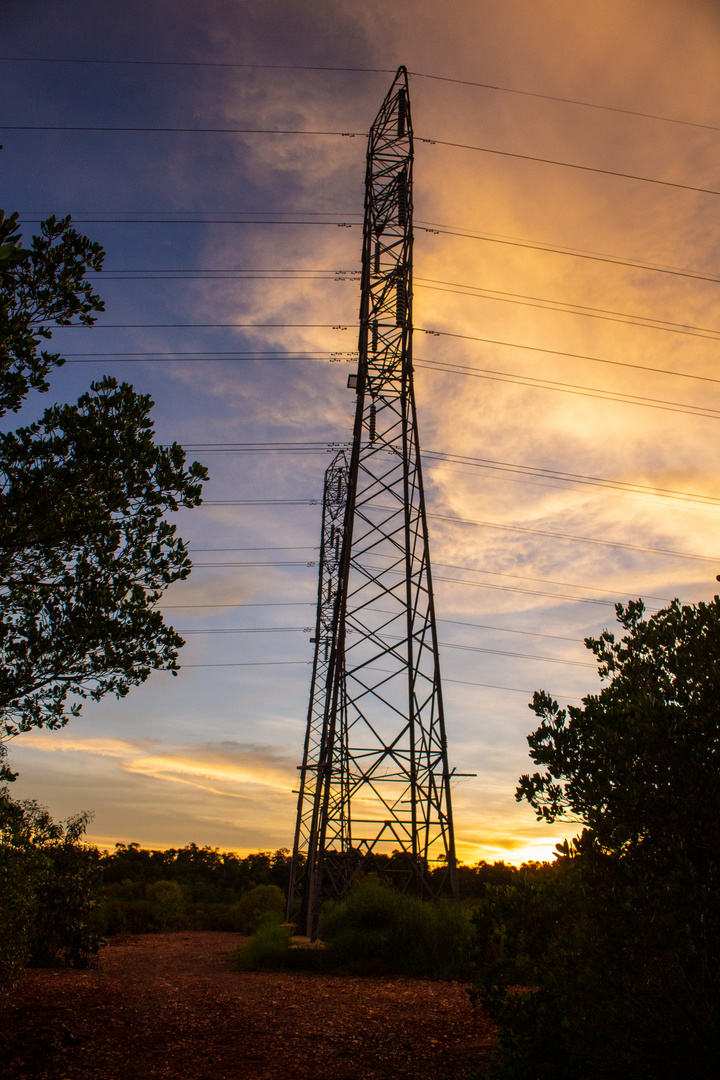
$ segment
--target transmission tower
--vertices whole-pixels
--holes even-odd
[[[350,464],[339,455],[326,474],[315,662],[299,796],[289,913],[300,899],[300,922],[310,936],[315,936],[320,903],[326,895],[343,896],[365,860],[375,854],[390,854],[389,867],[406,887],[430,899],[446,889],[458,894],[446,739],[412,368],[412,179],[413,145],[407,73],[401,66],[370,131],[367,160],[358,371],[347,382],[358,393]],[[342,500],[341,543],[329,554],[328,522],[336,540]],[[429,873],[434,863],[445,868],[444,881]]]

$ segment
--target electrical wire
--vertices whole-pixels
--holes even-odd
[[[626,313],[616,312],[593,307],[549,300],[507,292],[463,286],[447,288],[422,284],[423,279],[415,279],[415,283],[418,288],[461,295],[507,303],[587,317],[629,325],[708,338],[715,340],[720,336],[720,330],[679,323]]]
[[[720,563],[720,556],[708,556],[692,553],[680,552],[668,549],[661,549],[589,537],[578,536],[570,534],[510,525],[486,521],[465,519],[452,515],[445,515],[427,512],[428,517],[453,523],[477,526],[530,535],[536,535],[573,542],[589,543],[595,545],[611,547],[625,550],[690,559],[691,560],[715,563]]]
[[[221,362],[248,359],[252,361],[261,359],[284,360],[296,359],[313,360],[357,359],[357,351],[284,352],[249,350],[229,350],[218,352],[203,350],[203,356],[196,356],[198,350],[183,353],[179,350],[170,355],[162,353],[108,352],[76,353],[67,352],[64,355],[67,363],[95,363],[97,358],[114,358],[119,362],[155,363],[166,362],[203,362],[209,358]],[[618,367],[720,385],[720,379],[707,376],[636,364],[569,352],[479,337],[465,337],[470,340],[539,353],[588,361]],[[414,330],[432,336],[460,336],[416,326]],[[439,365],[444,362],[415,357],[415,364]]]
[[[714,563],[720,563],[720,556],[706,556],[694,553],[681,552],[670,549],[660,549],[651,547],[551,531],[518,526],[495,522],[460,518],[461,517],[428,512],[427,516],[435,519],[457,524],[470,525],[530,535],[535,535],[579,543],[586,543],[626,550]],[[282,500],[204,500],[201,506],[224,505],[230,506],[277,505],[316,505],[322,500],[312,499]],[[378,509],[391,511],[390,507],[378,507]]]
[[[423,458],[485,468],[505,472],[513,472],[524,476],[544,478],[615,489],[632,493],[647,494],[662,498],[697,501],[702,505],[720,505],[720,498],[674,489],[657,488],[653,486],[552,469],[506,462],[500,460],[453,454],[446,451],[427,449],[423,451]],[[350,447],[350,443],[337,441],[329,442],[311,442],[204,443],[183,443],[185,450],[195,452],[219,449],[225,452],[275,452],[282,450],[301,452],[308,448],[321,448],[328,452]]]
[[[608,254],[576,249],[555,247],[524,239],[483,233],[477,233],[435,223],[414,221],[414,228],[423,232],[469,239],[578,258],[639,270],[693,279],[713,283],[720,283],[720,278],[689,269],[642,262]]]
[[[456,375],[478,378],[564,393],[649,408],[712,419],[720,419],[720,410],[699,406],[623,393],[541,379],[486,369],[468,368],[463,366],[430,361],[415,361],[415,366],[421,369],[434,370]]]
[[[206,328],[210,329],[223,328],[319,328],[324,329],[347,330],[349,325],[331,324],[289,324],[233,323],[151,324],[135,324],[131,323],[119,324],[95,323],[89,327],[79,323],[54,327],[53,331],[73,329],[92,330],[135,328]]]
[[[0,130],[19,131],[99,132],[104,133],[114,132],[127,133],[131,132],[146,133],[203,133],[277,135],[301,135],[343,137],[366,137],[368,132],[328,131],[301,129],[268,129],[203,126],[199,127],[148,126],[126,125],[0,125]]]
[[[280,602],[240,602],[236,603],[182,604],[171,604],[161,603],[162,610],[171,610],[203,608],[222,608],[222,609],[243,607],[280,607],[297,606],[316,607],[315,603],[311,601],[299,602],[284,601]]]
[[[340,73],[395,74],[395,70],[341,66],[253,64],[212,61],[175,61],[38,57],[0,57],[0,60],[11,62],[92,65],[183,67],[212,68],[240,70],[277,70]],[[610,106],[562,96],[552,95],[493,84],[408,70],[408,75],[413,77],[528,97],[648,119],[709,130],[718,131],[720,127],[696,121],[685,120],[664,115]]]
[[[475,232],[462,228],[415,219],[413,224],[414,230],[436,235],[445,235],[577,258],[635,269],[713,283],[720,283],[720,278],[691,269],[644,262],[610,254],[571,248],[553,246],[522,238]],[[208,274],[285,273],[289,274],[316,273],[359,275],[361,270],[325,270],[308,268],[300,270],[209,269],[205,270],[185,270],[153,269],[139,270],[110,268],[100,271],[89,270],[88,274],[102,275],[106,281],[111,274],[145,274],[149,275],[182,274],[203,275]],[[332,211],[321,212],[305,211],[264,211],[236,211],[235,214],[258,214],[282,216],[305,214],[307,216],[362,217],[361,213]],[[255,218],[245,221],[203,218],[191,223],[215,224],[220,223],[242,224],[263,223]],[[25,216],[40,211],[20,211],[24,223],[39,223],[44,219]],[[107,219],[77,219],[76,224],[103,224]],[[160,224],[187,223],[187,219],[164,217]],[[158,213],[153,211],[114,211],[111,213]],[[299,223],[291,221],[275,221],[266,223],[283,224]],[[61,216],[88,212],[66,211]],[[96,211],[89,213],[108,214],[112,211]],[[338,221],[318,224],[346,224]],[[315,222],[302,222],[302,224],[316,224]],[[167,211],[168,215],[180,211]],[[115,223],[127,220],[117,219]]]
[[[714,496],[709,496],[672,489],[656,488],[651,486],[610,479],[531,466],[520,465],[499,461],[495,459],[485,459],[448,453],[440,451],[423,450],[423,458],[485,468],[503,472],[511,472],[534,477],[535,476],[585,485],[656,496],[684,501],[696,501],[703,505],[715,506],[720,505],[720,499]]]
[[[435,145],[462,149],[515,159],[540,163],[606,176],[617,177],[670,188],[717,196],[720,191],[686,184],[631,174],[620,171],[589,166],[536,156],[437,139],[423,138],[415,135],[415,141],[429,145]]]
[[[433,566],[465,571],[493,576],[560,586],[566,588],[584,589],[616,596],[619,590],[594,586],[583,583],[571,583],[513,573],[493,571],[462,564],[450,564],[439,561],[433,561]],[[242,548],[189,548],[189,555],[201,552],[263,551],[305,550],[315,552],[319,551],[319,547],[309,545],[286,547],[265,545],[258,547]],[[239,561],[228,563],[194,563],[194,566],[288,565],[317,566],[317,560],[293,563],[281,562],[264,563]],[[646,598],[670,604],[671,598],[646,594]],[[482,627],[478,624],[457,622],[456,624],[498,630],[503,628],[491,627]],[[578,641],[574,638],[560,638],[559,640]],[[385,614],[394,614],[387,610]],[[376,553],[375,558],[382,557]],[[467,582],[475,585],[481,583]],[[392,560],[394,556],[386,556]],[[549,636],[540,634],[535,636]]]
[[[39,131],[116,133],[195,133],[332,137],[354,138],[367,136],[367,132],[309,130],[303,129],[260,129],[217,127],[188,127],[117,125],[0,125],[0,130],[13,131]],[[717,196],[720,190],[712,189],[633,174],[558,160],[434,138],[422,137],[415,134],[414,142],[428,145],[462,149],[515,159],[545,164],[606,176],[621,178],[681,190]]]
[[[441,641],[437,644],[443,648],[454,649],[464,651],[537,661],[557,663],[569,666],[595,669],[596,665],[590,663],[555,657],[533,654],[527,654],[512,651],[450,643]],[[187,630],[181,629],[176,631],[181,635],[216,634],[269,633],[312,633],[312,627],[252,627],[248,628],[194,629]],[[406,639],[393,635],[384,635],[378,640],[401,641]]]

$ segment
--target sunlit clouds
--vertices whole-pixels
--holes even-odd
[[[718,476],[720,292],[717,228],[720,182],[720,17],[714,3],[635,0],[581,6],[566,0],[468,4],[348,2],[236,4],[172,5],[160,0],[142,44],[123,37],[116,57],[273,66],[265,68],[161,68],[16,70],[7,107],[16,123],[119,124],[342,133],[334,135],[216,134],[51,136],[46,144],[19,134],[5,139],[13,202],[23,211],[85,211],[82,229],[107,247],[106,322],[120,329],[57,332],[55,342],[68,353],[143,353],[184,362],[116,364],[110,357],[61,370],[52,388],[68,398],[106,369],[155,397],[158,438],[183,442],[212,471],[203,508],[176,516],[197,568],[165,597],[168,620],[187,637],[178,678],[158,673],[125,700],[90,705],[62,731],[21,735],[11,748],[17,795],[38,798],[59,815],[95,809],[92,837],[156,846],[208,843],[244,851],[291,845],[309,683],[323,476],[333,446],[350,440],[355,397],[347,387],[357,342],[365,148],[366,132],[400,63],[412,72],[410,88],[415,135],[414,356],[451,764],[467,774],[454,789],[457,843],[464,860],[543,858],[575,824],[542,825],[514,797],[518,775],[532,768],[525,738],[536,722],[526,703],[537,688],[574,703],[600,685],[583,639],[614,625],[614,603],[643,595],[651,611],[677,596],[689,603],[712,596],[720,566],[720,480]],[[129,9],[51,20],[39,31],[27,16],[13,18],[7,54],[115,58],[115,29],[130,19]],[[146,280],[115,281],[110,270],[147,271]]]

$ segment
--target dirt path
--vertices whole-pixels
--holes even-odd
[[[486,1057],[495,1042],[493,1024],[470,1008],[463,985],[412,979],[368,979],[310,974],[247,973],[233,969],[228,954],[240,940],[234,933],[193,932],[120,938],[101,951],[99,968],[91,971],[51,970],[27,971],[9,999],[0,1005],[0,1058],[4,1080],[266,1080],[464,1080]]]

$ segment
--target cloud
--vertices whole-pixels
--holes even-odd
[[[53,774],[53,781],[45,785],[45,795],[57,817],[77,812],[67,808],[69,798],[77,799],[73,778],[93,776],[102,777],[102,784],[94,787],[94,822],[88,834],[89,842],[128,841],[129,833],[151,847],[181,843],[178,837],[167,839],[173,828],[172,820],[195,836],[201,828],[210,842],[256,850],[258,845],[247,839],[254,835],[270,841],[258,846],[280,846],[288,839],[295,802],[290,790],[296,781],[295,761],[274,746],[230,741],[171,746],[156,738],[125,739],[74,733],[66,729],[59,732],[32,731],[19,737],[14,744],[14,760],[25,773],[29,767],[41,775]],[[22,783],[17,781],[15,795],[23,797]]]

